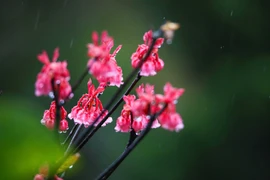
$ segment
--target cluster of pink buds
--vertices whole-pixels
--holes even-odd
[[[131,91],[142,77],[155,75],[164,68],[164,61],[159,58],[159,49],[165,40],[171,42],[174,32],[179,26],[177,23],[167,22],[162,25],[158,31],[149,31],[144,34],[143,39],[144,43],[138,46],[137,50],[131,55],[131,64],[134,69],[123,83],[123,77],[122,68],[117,64],[116,55],[120,50],[123,45],[120,45],[111,53],[114,43],[113,38],[109,36],[107,32],[103,31],[100,37],[97,32],[92,32],[92,43],[87,44],[89,61],[86,64],[86,71],[77,83],[72,88],[69,83],[70,77],[66,61],[57,62],[59,55],[59,48],[55,49],[52,60],[50,61],[45,51],[38,55],[38,60],[44,64],[37,78],[35,85],[35,92],[36,96],[44,95],[53,98],[49,109],[44,111],[43,117],[41,123],[49,129],[64,132],[68,131],[69,125],[66,116],[75,123],[62,145],[65,150],[63,157],[54,164],[50,164],[46,167],[42,167],[39,173],[35,176],[34,180],[42,180],[45,178],[59,180],[63,178],[63,173],[68,169],[63,168],[63,164],[73,165],[74,161],[67,160],[76,154],[89,140],[99,128],[113,122],[111,115],[118,108],[122,102],[125,102],[120,115],[116,120],[115,131],[118,132],[130,133],[130,137],[126,149],[117,160],[102,173],[98,177],[98,179],[107,179],[123,160],[149,132],[151,128],[157,128],[161,127],[168,130],[179,132],[184,126],[180,114],[176,112],[176,104],[178,100],[184,93],[184,88],[174,88],[170,83],[166,83],[163,90],[164,94],[156,94],[154,90],[154,85],[146,84],[139,85],[136,89],[137,96],[130,94]],[[88,89],[87,93],[83,94],[76,104],[69,113],[65,110],[64,105],[72,96],[78,86],[88,73],[99,82],[96,88],[90,77],[87,85]],[[115,86],[119,89],[105,107],[99,98],[108,86]],[[131,84],[132,78],[135,78]]]

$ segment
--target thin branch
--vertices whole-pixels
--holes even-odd
[[[65,152],[65,154],[68,153],[71,147],[75,141],[78,137],[79,133],[81,130],[83,126],[81,123],[76,130],[73,136],[72,137],[72,138]]]
[[[62,145],[64,145],[68,142],[69,142],[74,133],[77,129],[79,125],[80,124],[75,124],[69,133],[69,134],[66,138],[62,143]]]
[[[134,121],[133,117],[133,113],[131,112],[130,112],[131,124],[131,128],[129,140],[127,144],[126,149],[129,145],[130,146],[131,143],[135,140],[137,136],[135,130],[134,131],[132,124],[133,126],[133,121]]]
[[[146,127],[141,133],[125,150],[112,164],[99,175],[96,179],[99,180],[104,180],[108,178],[115,170],[123,161],[132,151],[143,139],[150,131],[153,123],[156,118],[167,108],[167,104],[165,104],[163,108],[157,113],[151,116],[149,122]]]

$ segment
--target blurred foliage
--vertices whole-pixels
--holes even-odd
[[[38,98],[34,97],[34,84],[36,75],[41,68],[41,63],[37,61],[36,55],[45,49],[51,55],[56,46],[60,47],[60,60],[67,59],[72,78],[70,83],[75,83],[87,64],[86,44],[91,42],[91,32],[106,30],[115,38],[115,46],[121,44],[124,46],[117,56],[118,64],[123,67],[124,77],[131,71],[130,56],[142,41],[143,33],[152,28],[156,28],[166,19],[181,23],[181,29],[176,34],[172,45],[164,45],[160,51],[160,56],[165,62],[165,69],[154,77],[145,78],[141,81],[155,84],[156,92],[162,92],[163,85],[169,80],[174,86],[186,88],[184,96],[179,100],[178,109],[184,119],[185,129],[179,133],[169,132],[162,129],[153,130],[149,135],[119,167],[110,179],[209,179],[269,179],[269,146],[270,89],[269,81],[270,73],[269,16],[269,1],[241,0],[211,0],[207,1],[155,0],[111,0],[89,1],[79,0],[75,1],[67,0],[56,1],[50,0],[10,0],[0,6],[0,39],[0,89],[4,91],[0,98],[0,123],[1,162],[0,179],[29,179],[36,172],[37,164],[57,155],[57,146],[53,140],[55,135],[39,124],[43,111],[49,107],[50,99],[42,97]],[[129,134],[115,133],[113,123],[101,129],[82,151],[81,157],[72,170],[67,172],[67,179],[93,179],[123,151]],[[66,107],[68,112],[86,89],[87,78]],[[116,88],[108,88],[102,97],[103,102],[106,103]],[[112,116],[114,120],[118,117],[120,110]]]

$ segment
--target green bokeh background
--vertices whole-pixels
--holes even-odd
[[[115,38],[115,45],[123,44],[123,49],[117,54],[117,61],[123,69],[124,77],[131,71],[130,56],[142,42],[142,36],[149,28],[157,28],[166,19],[181,23],[181,29],[176,32],[172,45],[164,45],[160,52],[160,56],[165,62],[165,68],[155,77],[143,78],[143,82],[155,83],[156,92],[162,92],[163,85],[169,80],[175,87],[182,87],[186,89],[184,96],[179,100],[178,109],[184,119],[185,129],[178,133],[172,132],[161,129],[153,130],[148,136],[117,169],[110,179],[129,179],[133,180],[194,179],[270,179],[269,164],[270,86],[270,53],[269,36],[270,28],[269,21],[269,1],[241,0],[211,0],[207,1],[157,0],[60,0],[11,0],[2,3],[0,7],[0,88],[3,92],[0,97],[0,179],[31,179],[39,163],[47,159],[51,162],[59,152],[57,144],[53,141],[54,135],[39,124],[44,110],[49,107],[50,100],[45,97],[34,97],[34,83],[42,65],[35,56],[45,49],[51,55],[55,47],[60,47],[60,60],[67,59],[73,85],[83,71],[87,63],[86,44],[91,42],[91,31],[108,30],[109,34]],[[123,151],[129,134],[114,133],[115,122],[99,131],[83,150],[81,159],[67,175],[65,179],[93,179]],[[66,107],[69,112],[82,93],[86,92],[86,78],[84,84],[77,90],[74,98]],[[116,88],[108,88],[102,97],[103,102],[106,103]],[[113,115],[114,120],[118,117],[119,111]]]

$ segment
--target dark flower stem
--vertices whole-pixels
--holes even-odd
[[[96,179],[99,180],[104,180],[108,178],[115,170],[123,161],[132,151],[143,139],[150,131],[153,123],[156,118],[167,108],[167,104],[165,104],[163,108],[157,113],[153,115],[151,115],[150,120],[146,127],[141,133],[125,150],[112,164],[99,175]]]
[[[131,111],[130,115],[131,121],[131,125],[130,123],[131,128],[129,140],[127,144],[126,149],[129,145],[130,146],[131,143],[135,140],[137,136],[135,131],[132,126],[133,124],[133,119],[134,121],[133,117],[133,113]]]
[[[73,94],[76,89],[77,89],[84,79],[88,74],[90,67],[89,67],[85,69],[83,73],[77,81],[72,87],[72,92]]]
[[[80,124],[75,124],[71,130],[66,138],[62,143],[62,145],[64,145],[69,142],[73,135],[77,129],[79,125]]]
[[[57,83],[54,78],[53,80],[52,78],[51,83],[51,84],[53,92],[53,96],[55,103],[56,107],[55,122],[55,127],[56,137],[60,140],[58,129],[59,130],[60,117],[61,119],[60,115],[60,111],[61,105],[59,103],[59,85],[61,84],[56,84]],[[55,88],[55,84],[57,85],[57,88]]]
[[[83,127],[81,123],[78,127],[77,129],[76,127],[76,130],[73,136],[72,137],[70,142],[65,152],[65,154],[68,153],[73,144],[78,137],[78,135],[82,128]]]

